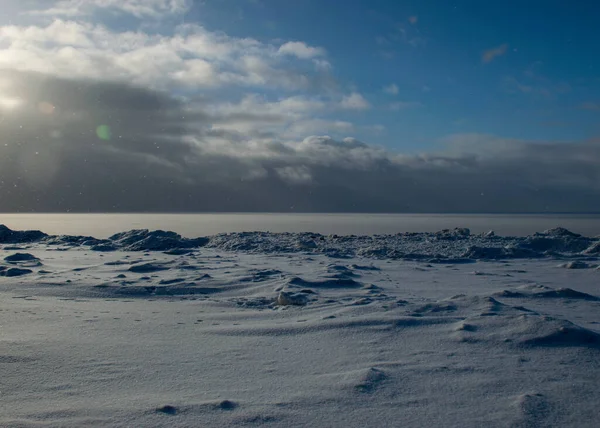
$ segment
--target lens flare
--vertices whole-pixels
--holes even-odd
[[[99,125],[96,129],[96,133],[99,139],[107,141],[110,140],[112,134],[111,133],[110,127],[107,125]]]
[[[54,105],[48,102],[45,101],[43,102],[38,103],[38,110],[42,113],[46,115],[50,115],[54,113],[55,109]]]

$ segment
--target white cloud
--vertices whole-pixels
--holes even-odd
[[[383,149],[363,143],[353,138],[345,138],[341,140],[334,139],[329,136],[312,136],[306,138],[299,143],[295,143],[290,146],[294,149],[294,157],[307,164],[322,166],[335,166],[340,168],[364,170],[371,168],[378,164],[388,162],[392,159],[393,155]]]
[[[71,17],[90,15],[99,9],[107,9],[120,12],[130,14],[138,18],[160,18],[170,14],[181,14],[186,12],[191,5],[191,0],[62,0],[57,2],[51,7],[43,9],[30,10],[30,14],[56,17],[60,16]],[[46,0],[39,6],[45,5],[46,7],[50,1]]]
[[[392,95],[397,95],[399,92],[399,87],[394,83],[384,87],[383,89],[385,93]]]
[[[332,65],[329,61],[322,59],[313,59],[313,63],[315,64],[315,68],[318,70],[324,71],[328,71],[332,69]]]
[[[248,94],[238,103],[217,103],[211,108],[211,112],[225,117],[245,115],[252,121],[261,116],[269,118],[278,118],[277,121],[282,122],[286,120],[297,120],[309,115],[316,113],[325,108],[326,103],[320,99],[301,96],[294,96],[286,98],[282,98],[277,101],[270,101],[265,97],[258,94]]]
[[[298,166],[288,166],[274,169],[277,173],[283,180],[288,182],[292,184],[307,184],[312,181],[312,177],[310,169],[307,166],[302,165]]]
[[[507,51],[508,45],[509,44],[502,44],[502,45],[486,50],[482,53],[482,62],[486,63],[490,63],[491,62],[497,57],[503,56]]]
[[[351,134],[355,129],[354,125],[350,122],[339,120],[328,120],[317,118],[306,118],[302,120],[295,121],[288,126],[283,134],[284,135],[289,138],[303,138],[308,135],[331,133],[343,135]]]
[[[248,38],[237,38],[209,31],[197,25],[189,24],[176,27],[173,35],[152,34],[139,31],[114,32],[101,25],[56,19],[46,26],[0,26],[0,68],[33,71],[69,78],[88,78],[106,80],[135,81],[139,84],[155,87],[185,86],[192,87],[217,87],[226,85],[259,86],[296,90],[309,88],[316,73],[310,59],[300,59],[306,66],[290,63],[278,55],[279,47]]]
[[[312,47],[302,42],[293,41],[295,42],[288,42],[284,44],[279,48],[278,52],[283,55],[292,55],[297,57],[301,59],[313,59],[313,58],[325,56],[326,52],[323,48],[316,47]]]
[[[388,162],[388,157],[384,151],[345,137],[357,130],[354,124],[331,115],[341,109],[364,110],[371,108],[369,102],[356,90],[343,97],[329,72],[332,68],[325,50],[299,41],[271,43],[214,32],[195,24],[178,25],[169,33],[153,32],[154,25],[144,25],[128,31],[116,31],[93,20],[97,9],[128,13],[141,19],[166,14],[181,13],[187,2],[168,1],[96,0],[88,2],[71,0],[53,3],[54,13],[60,6],[63,19],[41,19],[42,24],[0,26],[0,70],[15,82],[22,78],[22,91],[15,84],[0,92],[0,108],[14,116],[20,114],[19,104],[35,105],[39,102],[52,103],[52,119],[81,121],[95,120],[94,115],[113,121],[110,126],[130,127],[129,133],[146,135],[131,144],[138,163],[161,162],[181,171],[191,167],[185,162],[202,163],[200,154],[207,154],[212,159],[233,159],[249,167],[240,177],[247,180],[277,176],[290,183],[311,183],[315,166],[363,170],[378,162]],[[164,124],[150,116],[138,117],[139,107],[146,105],[148,98],[142,97],[138,104],[129,99],[119,112],[120,123],[112,117],[116,110],[104,110],[105,104],[99,100],[109,87],[108,97],[132,84],[133,100],[139,95],[135,90],[149,93],[149,99],[166,98]],[[165,152],[143,151],[137,146],[156,139],[176,140],[179,152],[187,152],[183,166],[174,161],[177,155],[166,151],[167,143],[159,144]],[[49,96],[37,101],[27,81],[44,86],[37,78],[71,90],[60,91],[70,95],[60,96],[48,85]],[[115,159],[128,156],[125,145],[110,146]],[[71,94],[73,87],[97,88],[92,96]],[[64,103],[71,97],[85,97],[79,108],[67,108]],[[215,180],[222,175],[235,176],[236,172],[219,170]],[[60,139],[71,131],[65,125],[60,131]],[[374,126],[372,132],[381,132],[381,126]],[[113,132],[126,135],[127,129]],[[76,139],[90,128],[79,133]]]
[[[277,104],[279,111],[301,113],[314,113],[321,110],[325,107],[325,103],[318,99],[314,98],[310,98],[303,96],[294,96],[280,100]]]
[[[320,113],[324,112],[331,107],[330,103],[321,99],[302,96],[294,96],[271,101],[258,94],[248,94],[238,103],[217,103],[207,108],[206,112],[210,115],[213,131],[227,131],[245,135],[248,140],[267,142],[272,140],[273,136],[285,140],[296,140],[304,138],[306,135],[330,133],[339,135],[351,133],[354,129],[353,123],[344,121],[323,119],[318,117]]]
[[[340,103],[340,107],[344,109],[351,110],[366,110],[372,107],[370,104],[360,93],[354,92],[351,94],[343,97]]]

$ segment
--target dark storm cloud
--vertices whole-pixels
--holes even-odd
[[[119,83],[79,81],[6,71],[0,73],[2,108],[0,122],[0,195],[3,211],[273,211],[449,212],[600,211],[600,145],[598,141],[579,143],[529,143],[479,135],[462,135],[449,138],[446,152],[416,156],[397,155],[353,139],[337,140],[327,137],[310,137],[294,142],[271,129],[252,128],[247,131],[218,127],[214,124],[276,123],[282,114],[269,108],[258,111],[222,110],[209,101],[196,101],[191,104],[165,93]],[[102,124],[110,129],[110,136],[97,130]]]

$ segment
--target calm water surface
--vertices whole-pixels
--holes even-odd
[[[600,215],[463,215],[429,214],[0,214],[0,223],[17,230],[36,229],[52,234],[87,235],[103,238],[115,233],[133,229],[158,229],[174,231],[188,237],[204,236],[227,232],[258,231],[285,232],[315,232],[324,234],[355,235],[372,234],[392,234],[400,232],[413,232],[436,231],[443,229],[458,227],[468,227],[475,233],[493,230],[502,235],[522,236],[554,227],[561,226],[578,233],[588,236],[600,235]]]

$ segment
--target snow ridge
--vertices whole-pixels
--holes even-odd
[[[600,239],[581,236],[561,227],[524,237],[502,237],[490,232],[474,235],[467,228],[448,229],[433,233],[400,233],[393,235],[367,235],[363,236],[349,235],[342,236],[311,233],[281,233],[259,232],[226,233],[190,239],[173,232],[164,231],[134,230],[116,234],[106,239],[83,236],[51,236],[39,231],[14,231],[0,224],[0,244],[41,244],[66,248],[87,247],[95,251],[167,251],[183,253],[188,250],[204,247],[227,251],[261,254],[286,253],[321,254],[340,259],[358,257],[377,259],[388,259],[421,260],[431,262],[465,262],[480,260],[593,257],[599,253]]]

